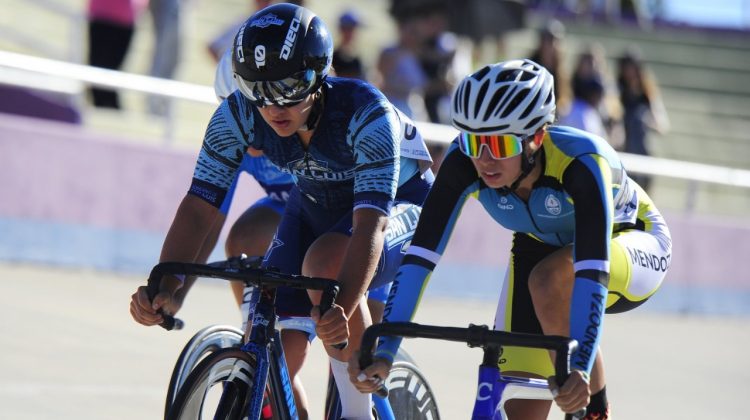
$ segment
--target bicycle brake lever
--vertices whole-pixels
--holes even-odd
[[[173,316],[165,314],[160,310],[159,311],[163,318],[163,322],[159,324],[162,328],[168,331],[175,330],[180,330],[184,328],[184,323],[181,319],[173,317]]]

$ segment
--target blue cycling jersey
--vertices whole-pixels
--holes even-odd
[[[237,90],[217,108],[208,126],[189,193],[198,196],[218,207],[223,200],[248,146],[262,151],[268,160],[293,177],[301,193],[312,201],[329,208],[371,207],[379,209],[387,214],[398,188],[420,171],[419,159],[429,163],[430,158],[420,136],[413,142],[413,124],[395,109],[378,90],[365,82],[339,78],[328,78],[323,87],[324,110],[317,125],[308,148],[304,148],[298,136],[281,137],[265,122],[257,109]]]
[[[615,151],[602,139],[579,130],[566,127],[551,127],[546,134],[539,156],[543,170],[526,201],[506,189],[493,189],[484,184],[469,158],[461,153],[454,141],[447,152],[436,181],[424,206],[416,232],[394,282],[393,289],[385,310],[385,321],[405,321],[412,318],[427,281],[445,249],[463,205],[470,195],[476,198],[497,223],[516,232],[522,232],[543,243],[559,246],[573,244],[574,267],[576,280],[571,303],[571,336],[579,341],[580,348],[572,361],[573,368],[590,372],[601,333],[601,321],[604,313],[609,275],[609,249],[612,232],[634,227],[656,212],[650,201],[629,179]],[[400,343],[400,338],[383,337],[376,356],[392,359]]]
[[[294,178],[289,174],[282,171],[264,156],[252,156],[247,153],[239,169],[251,175],[260,185],[269,197],[275,200],[282,201],[286,201],[290,190],[294,183]]]

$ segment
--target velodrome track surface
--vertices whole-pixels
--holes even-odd
[[[144,279],[105,273],[2,263],[0,267],[0,412],[2,419],[157,419],[161,416],[165,391],[173,363],[183,345],[198,328],[213,323],[238,323],[228,286],[211,282],[196,285],[180,315],[187,323],[185,331],[167,333],[159,328],[145,328],[133,322],[128,312],[129,296]],[[746,355],[750,340],[747,318],[662,315],[639,311],[607,318],[603,349],[607,362],[610,401],[616,419],[650,419],[739,418],[747,416],[745,399],[750,386],[750,359]],[[428,340],[407,340],[405,346],[421,365],[436,393],[443,420],[468,419],[474,393],[475,369],[482,352],[457,343],[440,343]],[[428,290],[416,322],[456,326],[492,322],[495,302],[475,300],[450,300],[430,296]],[[322,347],[318,341],[302,374],[311,402],[313,418],[321,418],[326,369]]]

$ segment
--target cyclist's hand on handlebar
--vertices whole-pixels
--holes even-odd
[[[173,315],[179,310],[181,305],[177,300],[173,298],[173,293],[163,290],[156,295],[153,300],[150,300],[147,291],[147,286],[140,286],[131,297],[130,310],[131,315],[135,321],[143,325],[150,326],[160,324],[163,320],[161,312]]]
[[[585,373],[579,370],[573,370],[563,386],[558,388],[554,377],[548,378],[549,387],[552,392],[555,401],[561,410],[566,413],[574,413],[587,407],[591,396],[589,381]]]
[[[348,317],[346,315],[343,307],[333,304],[331,308],[321,318],[319,306],[314,306],[311,312],[311,316],[316,325],[316,333],[323,343],[330,346],[346,342],[349,337]]]
[[[373,363],[362,371],[359,364],[359,350],[352,355],[349,361],[348,367],[348,371],[351,381],[358,390],[363,393],[374,393],[380,388],[390,372],[391,364],[388,360],[380,358],[374,358]]]

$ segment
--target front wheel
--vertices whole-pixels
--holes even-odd
[[[405,360],[395,360],[385,385],[389,392],[388,399],[396,419],[403,420],[440,420],[438,408],[432,390],[424,376],[412,362]]]
[[[257,364],[253,356],[235,348],[229,348],[216,351],[201,361],[193,370],[184,382],[177,395],[166,418],[170,420],[237,419],[247,418],[243,410],[247,407],[250,395],[257,376]]]
[[[204,328],[197,332],[184,347],[175,364],[170,381],[165,402],[165,418],[180,389],[193,369],[198,365],[198,363],[209,355],[223,348],[239,347],[242,341],[243,333],[237,328],[226,325],[213,325]]]
[[[394,416],[398,420],[439,420],[440,417],[435,397],[425,377],[419,370],[411,356],[404,349],[399,349],[385,385],[389,392],[388,400]],[[328,392],[326,402],[326,420],[331,420],[340,418],[341,409],[338,391],[333,376],[329,374]],[[376,410],[376,418],[383,418]]]

